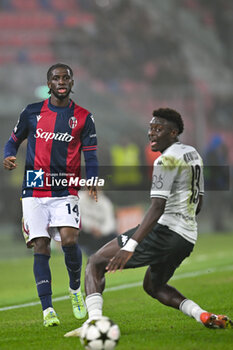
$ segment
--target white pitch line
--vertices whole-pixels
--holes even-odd
[[[232,271],[233,269],[233,265],[229,265],[231,266],[226,266],[222,268],[208,268],[208,269],[191,272],[184,273],[176,275],[177,276],[172,277],[172,280],[177,280],[194,277],[204,275],[211,273],[225,271]],[[109,292],[127,289],[140,286],[142,285],[142,281],[138,282],[136,282],[127,284],[117,285],[119,286],[110,287],[105,289],[104,293]],[[5,311],[10,310],[27,307],[38,305],[40,305],[40,301],[35,301],[37,302],[33,302],[22,304],[9,306],[0,308],[0,311]],[[70,298],[67,295],[65,296],[57,297],[53,299],[53,302],[62,301]]]

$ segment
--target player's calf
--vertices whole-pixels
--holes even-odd
[[[102,293],[104,289],[105,285],[105,278],[104,276],[106,271],[106,267],[109,261],[110,260],[101,255],[97,253],[89,257],[85,272],[85,282],[86,294],[87,296],[94,293]]]

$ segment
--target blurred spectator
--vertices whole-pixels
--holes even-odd
[[[139,185],[141,183],[142,177],[140,166],[140,149],[136,143],[128,143],[123,141],[124,144],[113,144],[110,150],[111,156],[111,163],[113,166],[113,184],[117,186],[121,186],[121,185],[130,187]]]
[[[223,139],[220,135],[216,134],[217,135],[214,135],[210,141],[209,145],[207,146],[206,155],[206,161],[211,165],[217,165],[219,164],[224,165],[228,164],[228,151]]]
[[[229,201],[228,195],[229,189],[229,172],[228,149],[220,135],[214,135],[207,147],[204,158],[205,170],[205,181],[207,197],[207,200],[211,215],[213,228],[217,232],[221,232],[226,231],[225,215],[227,206],[227,202]]]
[[[81,230],[79,236],[79,244],[81,248],[87,256],[89,256],[96,252],[102,246],[117,236],[116,222],[113,204],[107,196],[99,189],[98,192],[98,202],[95,202],[89,195],[88,191],[80,191],[79,194],[80,198],[81,220]]]
[[[56,55],[64,60],[70,59],[70,49],[77,60],[83,67],[88,67],[88,71],[91,76],[104,82],[110,90],[113,84],[118,84],[120,89],[125,80],[131,80],[135,82],[145,82],[154,86],[167,84],[172,85],[190,82],[187,64],[180,45],[176,37],[171,37],[168,33],[166,29],[160,30],[159,25],[155,26],[153,17],[143,5],[130,0],[120,0],[116,1],[109,1],[109,6],[103,7],[99,6],[95,6],[94,17],[91,25],[64,29],[63,34],[59,33],[53,38],[53,45]]]

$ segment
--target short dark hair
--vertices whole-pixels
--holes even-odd
[[[49,81],[51,77],[52,71],[55,69],[60,68],[64,68],[70,71],[70,74],[72,78],[73,76],[73,72],[71,68],[67,65],[62,63],[58,63],[53,65],[48,69],[47,74],[47,81]]]
[[[181,115],[176,111],[172,109],[168,108],[161,108],[157,110],[154,110],[153,112],[153,116],[165,119],[168,121],[172,122],[177,125],[178,130],[178,134],[180,134],[182,133],[184,129],[184,124]]]

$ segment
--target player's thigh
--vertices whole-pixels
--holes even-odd
[[[58,230],[60,234],[61,240],[62,245],[66,246],[67,245],[73,245],[77,243],[79,232],[79,230],[73,227],[68,227],[64,226],[66,227],[59,227]]]
[[[147,266],[154,261],[155,251],[155,247],[151,246],[151,242],[150,240],[148,241],[144,239],[138,245],[135,250],[133,255],[128,261],[125,266],[125,268],[135,268],[145,266]],[[125,246],[125,245],[128,241],[133,235],[136,231],[138,229],[139,225],[135,227],[118,236],[118,243],[120,247],[121,248]]]
[[[138,226],[134,228],[121,235],[117,236],[117,237],[112,239],[111,241],[107,243],[97,251],[94,255],[98,257],[101,257],[108,262],[109,260],[110,259],[126,244],[128,240],[133,234],[136,230]]]
[[[48,232],[49,214],[48,210],[46,208],[43,203],[43,199],[31,197],[27,197],[22,199],[22,204],[24,224],[28,231],[29,236],[29,240],[31,240],[38,237],[50,237]]]
[[[128,268],[133,268],[151,265],[153,271],[155,271],[156,276],[153,280],[159,280],[163,282],[169,279],[173,274],[175,270],[180,264],[191,252],[193,248],[193,244],[192,244],[176,233],[165,226],[157,224],[147,236],[140,242],[131,258],[127,263],[125,267]],[[133,235],[137,228],[136,227],[124,233],[123,238],[126,242]],[[122,246],[122,237],[119,237],[119,241]]]
[[[68,196],[66,197],[61,197],[51,198],[48,204],[49,205],[50,217],[50,221],[49,226],[50,228],[59,227],[72,227],[78,229],[79,229],[80,225],[80,209],[79,198],[76,196]]]
[[[96,252],[95,255],[100,258],[100,257],[107,262],[112,258],[114,257],[116,253],[120,250],[120,247],[118,243],[118,239],[116,238],[114,238],[114,239],[107,243]]]
[[[168,247],[168,249],[164,256],[155,263],[150,265],[150,274],[152,282],[154,287],[166,284],[173,275],[175,271],[180,265],[191,253],[193,249],[193,244],[189,242],[179,235],[174,232],[174,236]]]
[[[120,248],[118,244],[117,239],[115,238],[97,251],[97,252],[89,257],[86,267],[85,274],[85,285],[86,293],[89,294],[93,293],[95,290],[94,285],[97,289],[98,288],[99,292],[102,292],[102,287],[103,287],[101,282],[103,277],[106,272],[106,267],[109,261],[117,252]],[[97,287],[93,280],[95,280],[99,280],[99,284]]]

